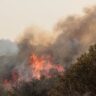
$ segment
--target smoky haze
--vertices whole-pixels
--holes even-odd
[[[71,63],[75,61],[78,56],[88,50],[88,47],[93,44],[96,43],[96,7],[91,7],[93,8],[85,8],[85,13],[81,16],[70,16],[68,17],[64,20],[59,21],[57,25],[56,26],[55,30],[58,32],[61,32],[59,36],[57,38],[55,42],[51,47],[51,49],[54,55],[53,57],[55,57],[55,61],[56,60],[61,64],[65,64],[63,65],[67,67],[71,65],[69,64],[73,64]]]
[[[14,69],[19,71],[23,74],[24,78],[28,77],[28,75],[30,72],[30,70],[28,70],[27,65],[29,62],[29,58],[32,53],[34,53],[38,55],[49,55],[53,58],[54,64],[60,64],[64,66],[66,68],[70,67],[70,63],[71,65],[76,59],[79,55],[86,51],[87,51],[88,47],[93,44],[96,43],[96,7],[91,7],[93,8],[86,8],[85,11],[84,15],[80,16],[70,16],[63,20],[60,20],[55,26],[55,28],[51,34],[51,32],[49,33],[44,31],[37,27],[28,28],[23,34],[17,38],[19,39],[14,42],[12,42],[8,40],[0,40],[0,68],[3,70],[0,70],[0,76],[5,76],[4,78],[6,78],[10,72]],[[6,77],[5,75],[2,74],[6,74]]]

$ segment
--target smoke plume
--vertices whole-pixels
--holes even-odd
[[[12,42],[8,40],[0,40],[0,68],[1,68],[0,72],[0,76],[5,76],[5,77],[2,78],[6,78],[7,75],[8,79],[10,76],[9,74],[14,70],[16,70],[21,73],[22,73],[24,77],[22,78],[28,78],[29,74],[30,74],[30,70],[28,70],[29,59],[31,54],[35,53],[38,56],[45,56],[45,57],[49,55],[52,57],[52,62],[53,60],[54,64],[60,64],[64,66],[66,68],[70,67],[70,63],[71,65],[75,61],[78,56],[87,50],[89,46],[95,43],[96,43],[96,7],[91,7],[93,8],[86,9],[84,14],[81,16],[70,16],[63,20],[60,20],[55,26],[55,30],[54,28],[53,32],[45,32],[45,30],[41,30],[41,28],[35,27],[29,28],[20,36],[17,38],[19,39],[14,42]]]
[[[86,12],[81,16],[70,16],[63,20],[60,20],[55,27],[55,30],[54,35],[57,31],[57,33],[60,32],[60,34],[57,38],[54,43],[49,49],[53,53],[53,57],[55,57],[55,61],[59,62],[59,63],[64,65],[65,67],[69,67],[74,61],[75,63],[74,59],[75,61],[77,57],[84,52],[87,51],[89,46],[95,43],[96,43],[96,7],[91,7],[93,8],[86,8],[84,11]]]

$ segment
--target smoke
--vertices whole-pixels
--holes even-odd
[[[16,43],[9,41],[11,40],[6,40],[2,39],[1,41],[0,39],[0,82],[2,78],[1,78],[5,73],[6,75],[10,74],[10,68],[11,70],[13,66],[16,66],[14,62],[16,62],[16,57],[19,51],[18,45]]]
[[[20,79],[27,81],[30,80],[30,76],[32,71],[29,67],[30,56],[32,56],[32,54],[36,54],[38,55],[42,53],[45,48],[45,45],[47,49],[47,45],[48,46],[52,43],[51,39],[53,38],[52,34],[44,31],[37,27],[31,27],[27,29],[24,33],[19,36],[21,37],[17,37],[16,41],[14,42],[13,42],[9,40],[1,40],[0,45],[0,65],[1,63],[0,68],[1,68],[0,73],[0,81],[3,77],[3,79],[7,79],[8,80],[12,79],[12,74],[14,74],[16,72],[17,72],[19,76],[20,74]],[[18,77],[17,75],[16,77]]]
[[[91,7],[93,8],[86,9],[84,14],[81,16],[70,16],[63,20],[61,20],[57,23],[53,32],[45,32],[45,30],[41,30],[41,28],[35,27],[30,27],[20,36],[16,38],[19,39],[14,42],[12,42],[8,40],[0,40],[0,76],[6,76],[3,78],[10,77],[9,75],[13,70],[17,70],[18,72],[22,73],[25,79],[29,77],[30,71],[28,68],[29,61],[30,55],[34,54],[33,53],[39,56],[41,55],[46,56],[50,55],[52,57],[54,64],[60,64],[64,66],[66,68],[70,67],[70,64],[74,63],[79,56],[88,49],[89,46],[95,43],[96,43],[96,7]]]
[[[0,56],[7,56],[16,55],[18,52],[19,51],[18,46],[14,43],[8,40],[2,40],[4,39],[0,40]]]
[[[91,7],[93,8],[86,8],[84,11],[86,12],[81,16],[70,16],[63,20],[60,20],[55,27],[55,30],[54,35],[56,32],[60,34],[57,38],[53,45],[48,49],[52,52],[52,53],[55,60],[56,61],[68,68],[70,65],[71,64],[75,62],[76,60],[80,55],[81,54],[87,51],[89,46],[95,43],[96,43],[96,7]]]

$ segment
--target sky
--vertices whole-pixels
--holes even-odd
[[[2,38],[13,39],[17,36],[27,28],[30,26],[36,25],[44,29],[48,30],[52,30],[52,29],[54,26],[60,19],[61,18],[65,17],[71,14],[78,14],[82,13],[83,8],[88,7],[89,7],[96,4],[96,0],[0,0],[0,39]]]

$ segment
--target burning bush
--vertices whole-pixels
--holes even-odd
[[[81,95],[87,92],[95,94],[95,68],[95,56],[96,58],[95,51],[96,47],[91,47],[88,53],[85,54],[79,58],[77,63],[71,66],[71,64],[75,62],[77,57],[84,52],[85,52],[90,45],[96,43],[96,7],[94,7],[89,10],[87,10],[83,16],[70,16],[64,20],[62,20],[57,24],[56,28],[52,34],[47,33],[37,28],[28,28],[22,37],[20,37],[20,40],[16,40],[15,42],[11,42],[10,40],[0,40],[0,90],[0,96],[3,91],[1,89],[5,88],[4,89],[4,94],[7,89],[9,95],[23,96],[27,95],[28,96],[33,94],[33,92],[35,96],[43,96],[42,92],[43,93],[47,96],[48,94],[52,96],[66,96],[70,95],[74,96],[78,94]],[[36,87],[34,90],[34,86],[40,86],[38,87],[40,88]],[[55,83],[54,79],[56,79],[57,81]],[[57,74],[61,76],[57,77]],[[52,88],[54,84],[55,88]],[[30,91],[25,91],[25,90],[29,90]],[[57,80],[57,78],[61,79]],[[50,88],[48,87],[50,84]],[[64,70],[63,68],[64,65]],[[65,74],[64,76],[62,75]]]
[[[44,77],[39,80],[37,79],[33,79],[32,81],[28,82],[23,82],[19,83],[19,86],[17,83],[17,86],[13,86],[13,91],[11,93],[12,96],[95,96],[96,94],[96,45],[92,46],[91,46],[88,52],[83,55],[79,58],[78,59],[77,63],[73,64],[69,69],[67,69],[63,76],[59,76],[58,78],[58,76],[53,78],[46,78]]]

